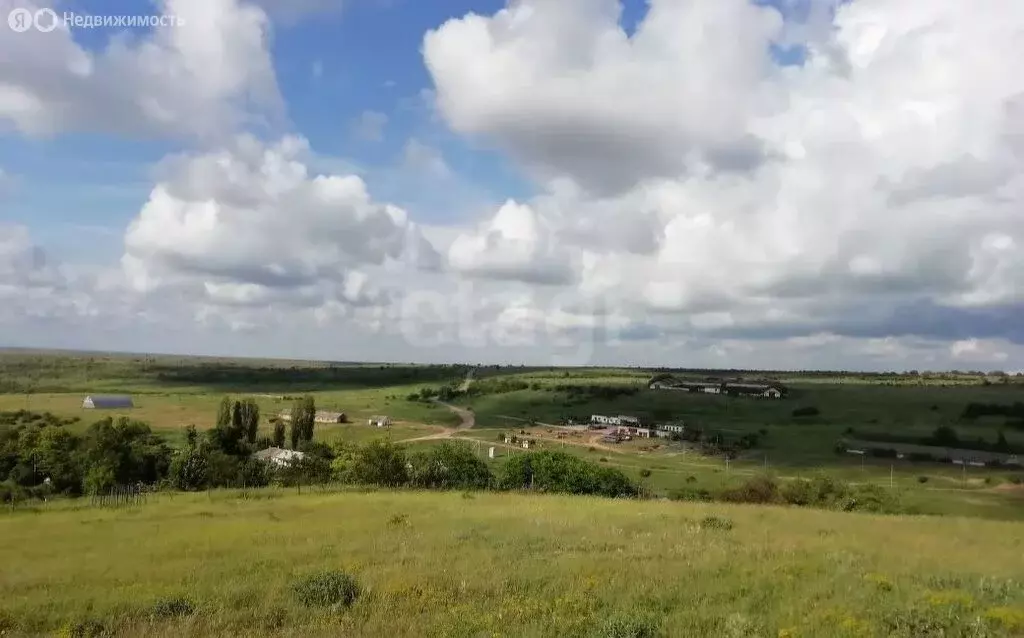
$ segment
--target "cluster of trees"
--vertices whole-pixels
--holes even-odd
[[[380,365],[376,366],[356,365],[302,365],[257,367],[226,362],[206,363],[187,362],[180,365],[157,362],[146,365],[147,371],[162,382],[174,384],[216,385],[252,388],[262,386],[301,388],[305,392],[317,387],[336,387],[340,384],[351,386],[375,387],[444,381],[464,374],[465,367],[445,365]]]
[[[125,418],[118,419],[106,418],[93,424],[81,435],[68,431],[62,423],[54,424],[53,420],[30,419],[15,426],[0,426],[0,479],[4,501],[54,493],[72,495],[101,492],[119,484],[156,483],[166,476],[171,462],[171,450],[162,438],[153,433],[147,424]]]
[[[410,453],[390,441],[376,440],[359,447],[338,447],[331,462],[331,478],[345,483],[390,487],[409,487],[421,489],[463,490],[492,489],[512,490],[525,489],[557,493],[600,495],[614,497],[636,496],[639,490],[621,471],[599,466],[562,452],[546,451],[508,457],[497,474],[492,473],[487,464],[475,454],[467,442],[445,441],[428,450]]]
[[[259,487],[274,483],[285,485],[306,485],[336,481],[365,485],[427,489],[532,489],[540,491],[617,497],[638,495],[639,489],[620,471],[590,463],[568,454],[551,451],[509,457],[496,475],[465,442],[445,441],[429,450],[410,452],[392,442],[378,440],[359,447],[341,443],[334,448],[313,440],[315,405],[308,396],[293,405],[290,436],[293,449],[303,452],[303,457],[281,467],[253,458],[253,452],[275,443],[283,446],[285,435],[282,422],[276,423],[273,438],[259,436],[259,408],[253,400],[233,401],[227,397],[220,403],[214,427],[201,434],[194,426],[187,427],[184,447],[176,453],[147,424],[125,418],[100,420],[80,436],[70,432],[58,421],[21,413],[17,425],[0,425],[0,494],[6,500],[57,493],[71,496],[104,492],[118,485],[146,484],[187,491],[219,487]]]
[[[291,411],[290,431],[286,432],[286,424],[279,420],[274,421],[272,437],[259,437],[260,410],[255,401],[250,399],[232,401],[230,397],[225,397],[219,405],[215,427],[200,436],[193,425],[188,428],[185,447],[176,454],[171,465],[168,480],[171,487],[185,491],[192,491],[220,487],[261,487],[276,481],[286,485],[302,482],[316,482],[328,474],[331,455],[324,445],[313,442],[316,408],[313,397],[307,396],[294,401]],[[292,449],[303,452],[306,457],[284,468],[276,468],[263,461],[252,458],[254,452],[271,447],[286,447],[286,436]]]
[[[568,393],[570,402],[579,402],[593,400],[613,400],[625,396],[633,396],[639,392],[639,388],[635,386],[590,384],[586,385],[564,384],[557,384],[548,387],[553,391]]]
[[[769,434],[767,428],[762,428],[756,432],[749,432],[739,436],[728,437],[721,432],[708,431],[698,425],[688,425],[683,433],[674,433],[669,440],[693,443],[702,454],[710,456],[723,455],[728,458],[734,458],[743,450],[755,449],[760,446],[763,438]]]
[[[58,427],[68,425],[72,425],[81,421],[80,417],[75,417],[63,418],[48,412],[39,413],[27,410],[12,411],[0,412],[0,426],[38,425],[39,427],[50,426]]]
[[[1018,402],[1010,404],[990,404],[974,402],[968,404],[961,415],[961,418],[965,420],[974,420],[981,417],[988,416],[1000,416],[1005,417],[1009,420],[1014,420],[1009,424],[1024,429],[1024,402]]]
[[[438,400],[444,402],[449,402],[462,395],[465,394],[456,384],[447,384],[436,388],[432,387],[423,387],[419,392],[413,393],[407,396],[407,400],[412,401],[425,401]]]
[[[902,511],[901,504],[893,493],[875,485],[850,485],[834,478],[822,475],[811,479],[797,479],[780,483],[776,478],[766,475],[752,477],[740,485],[725,488],[716,492],[703,489],[686,488],[678,490],[671,495],[675,500],[715,500],[736,503],[763,504],[779,504],[796,506],[882,513],[898,513]]]
[[[1024,453],[1024,445],[1016,444],[1009,442],[1001,430],[994,442],[987,441],[982,437],[976,437],[972,439],[962,438],[955,429],[949,426],[939,426],[930,435],[922,437],[918,436],[886,432],[865,432],[848,428],[847,433],[859,439],[873,442],[900,443],[971,450],[1011,454],[1019,454]]]
[[[307,396],[302,399],[296,400],[291,409],[291,426],[289,439],[292,449],[297,449],[304,443],[312,442],[314,433],[316,410],[315,399],[311,396]],[[283,426],[279,429],[275,429],[275,445],[283,448],[283,439],[281,445],[277,445],[277,439],[282,437],[277,432],[283,433]]]
[[[470,396],[479,395],[502,394],[512,392],[525,390],[535,386],[539,389],[539,384],[533,384],[533,386],[522,379],[512,378],[493,377],[477,381],[471,385],[467,392]]]
[[[505,461],[498,484],[499,489],[531,489],[546,492],[598,495],[610,497],[629,497],[638,495],[638,488],[621,472],[612,468],[602,467],[565,453],[547,450],[529,454],[512,456]]]

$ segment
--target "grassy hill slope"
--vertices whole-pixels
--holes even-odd
[[[472,636],[877,636],[1024,636],[1024,524],[956,518],[887,517],[780,508],[626,501],[532,495],[386,492],[305,493],[265,490],[243,497],[238,491],[152,497],[145,506],[107,511],[70,503],[49,504],[40,512],[18,511],[0,516],[0,627],[10,635],[36,635],[62,629],[71,636],[103,631],[119,635]],[[328,568],[354,574],[364,591],[349,610],[308,609],[295,600],[291,587],[298,578]],[[166,603],[186,598],[195,610],[184,616],[187,606]]]

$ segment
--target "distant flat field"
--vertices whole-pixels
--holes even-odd
[[[948,518],[889,517],[772,507],[711,505],[485,493],[328,493],[263,490],[242,499],[237,491],[153,497],[147,504],[124,510],[104,510],[63,503],[46,505],[42,511],[0,515],[0,622],[9,635],[40,635],[86,627],[118,636],[546,636],[1020,636],[1024,629],[1024,524]],[[349,610],[307,609],[290,592],[296,579],[321,570],[341,570],[356,576],[364,592]],[[184,598],[195,610],[185,618],[153,616],[157,603]]]
[[[26,409],[38,412],[50,412],[63,417],[78,417],[82,419],[81,427],[108,416],[116,418],[123,416],[148,422],[154,430],[161,431],[173,436],[191,424],[202,430],[213,426],[219,402],[225,394],[191,392],[187,393],[140,393],[131,395],[135,406],[131,409],[103,410],[81,408],[85,394],[49,393],[24,395],[0,394],[0,411]],[[389,397],[397,395],[405,396],[412,387],[390,388],[312,393],[319,408],[346,412],[354,424],[365,424],[370,415],[385,414],[397,420],[436,425],[456,424],[459,420],[445,408],[426,403],[415,403]],[[269,431],[268,419],[290,408],[292,402],[266,393],[238,393],[229,395],[235,399],[254,398],[260,406],[264,430]]]

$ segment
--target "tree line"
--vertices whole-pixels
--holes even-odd
[[[988,441],[982,437],[968,438],[961,437],[955,429],[949,426],[939,426],[928,436],[919,436],[886,432],[878,432],[860,431],[849,427],[846,432],[851,437],[870,442],[907,444],[1011,454],[1024,454],[1024,445],[1010,442],[1002,431],[998,432],[995,441]]]
[[[0,419],[0,496],[4,502],[57,494],[71,497],[104,493],[118,486],[145,484],[158,489],[193,491],[221,487],[258,487],[274,484],[289,486],[337,482],[372,486],[426,489],[532,489],[537,491],[617,497],[638,495],[639,490],[623,473],[560,452],[546,451],[512,456],[495,472],[463,442],[445,441],[429,450],[410,451],[389,441],[373,441],[362,446],[340,443],[333,447],[314,440],[316,406],[311,396],[296,400],[291,410],[290,430],[283,421],[275,418],[271,436],[260,436],[260,409],[253,399],[233,400],[226,396],[219,405],[214,426],[203,433],[191,425],[186,428],[184,445],[177,452],[145,423],[127,418],[105,418],[89,426],[83,435],[76,434],[63,427],[71,422],[26,412]],[[303,455],[286,464],[276,465],[253,457],[254,452],[270,447],[284,447],[286,443]]]
[[[0,495],[5,502],[30,497],[44,497],[55,493],[73,496],[107,490],[115,485],[136,483],[155,484],[165,477],[171,464],[171,449],[163,438],[153,433],[147,423],[125,418],[115,420],[109,417],[91,424],[83,434],[71,433],[59,422],[30,419],[13,426],[0,426]]]

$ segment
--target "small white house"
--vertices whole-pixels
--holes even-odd
[[[293,460],[300,460],[306,456],[302,452],[274,447],[270,447],[255,453],[251,456],[255,459],[264,461],[280,467],[290,465]]]
[[[126,395],[92,395],[85,398],[82,405],[83,409],[129,409],[134,407],[133,401],[131,397]]]
[[[387,416],[371,416],[368,421],[368,425],[378,427],[389,427],[392,423],[391,419]]]
[[[591,415],[591,423],[609,426],[610,425],[616,426],[621,425],[621,417],[600,415]]]

